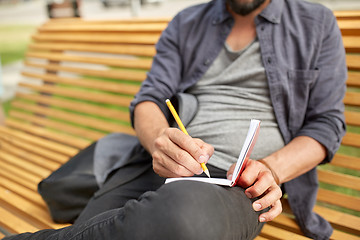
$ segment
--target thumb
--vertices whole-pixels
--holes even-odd
[[[233,164],[232,164],[227,172],[227,179],[231,180],[233,175],[234,170],[236,165],[236,163],[235,163]]]

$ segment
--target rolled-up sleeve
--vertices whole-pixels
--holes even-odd
[[[339,147],[346,130],[344,115],[344,107],[343,100],[346,89],[347,70],[346,63],[345,52],[340,31],[335,18],[331,12],[328,10],[324,12],[324,26],[322,36],[322,43],[317,66],[320,74],[311,89],[307,112],[303,126],[297,134],[297,136],[309,136],[321,143],[327,150],[327,156],[324,162],[329,162],[333,157]]]
[[[163,32],[156,46],[156,54],[153,60],[151,69],[147,74],[147,78],[143,83],[140,90],[136,95],[130,105],[130,115],[132,126],[134,123],[134,110],[137,104],[146,101],[150,101],[157,104],[168,119],[169,115],[169,112],[164,101],[168,98],[170,98],[176,93],[181,77],[182,60],[179,51],[178,44],[179,38],[178,21],[178,17],[175,17]]]

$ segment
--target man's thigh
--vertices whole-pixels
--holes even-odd
[[[243,188],[237,187],[230,188],[211,184],[192,181],[180,181],[164,185],[155,192],[148,192],[142,195],[138,201],[131,201],[124,206],[123,210],[126,214],[126,220],[122,226],[127,226],[126,228],[120,227],[120,232],[128,239],[145,239],[146,236],[151,236],[151,239],[252,239],[259,234],[263,224],[258,222],[259,212],[254,211],[252,207],[252,201],[245,196]]]
[[[127,201],[124,207],[110,210],[96,216],[84,222],[59,230],[47,230],[38,232],[34,234],[24,234],[9,239],[69,239],[73,240],[112,239],[118,238],[126,240],[148,239],[167,240],[184,240],[235,239],[254,239],[260,231],[263,224],[258,222],[259,214],[252,209],[252,201],[245,196],[243,189],[236,187],[231,188],[193,181],[180,181],[162,185],[158,190],[145,192],[140,198]]]

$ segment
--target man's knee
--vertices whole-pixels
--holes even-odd
[[[162,186],[157,192],[150,192],[143,195],[138,203],[142,211],[135,211],[142,216],[141,221],[136,224],[141,228],[143,232],[137,234],[142,234],[146,235],[150,238],[159,239],[221,239],[229,224],[223,221],[227,221],[226,212],[222,211],[221,207],[218,207],[220,201],[217,197],[219,186],[190,181],[176,182]],[[129,211],[127,216],[134,216]]]

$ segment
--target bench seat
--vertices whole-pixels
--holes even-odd
[[[20,84],[4,126],[0,126],[0,217],[0,237],[14,233],[31,232],[47,228],[60,228],[69,225],[53,223],[45,204],[37,192],[37,184],[79,151],[106,134],[113,132],[122,132],[135,135],[129,120],[128,106],[134,95],[139,89],[150,67],[155,51],[154,45],[170,19],[147,19],[96,21],[76,19],[53,19],[40,26],[33,36],[24,61],[23,80]],[[317,205],[314,210],[328,220],[335,229],[332,239],[360,239],[360,28],[360,12],[352,11],[339,11],[335,13],[342,31],[349,71],[348,88],[344,102],[346,106],[345,114],[348,131],[343,140],[342,145],[331,164],[318,167],[320,186]],[[301,232],[295,221],[285,197],[283,201],[283,213],[273,221],[266,224],[261,233],[256,239],[307,239]]]

